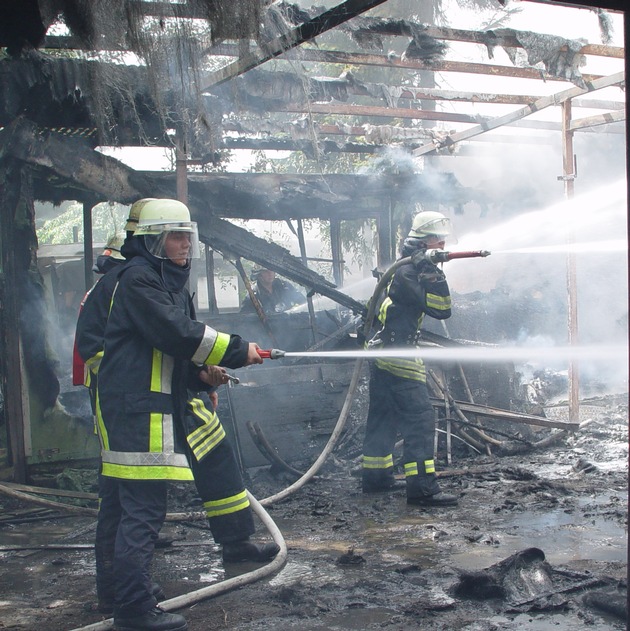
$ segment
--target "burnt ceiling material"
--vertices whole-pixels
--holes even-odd
[[[353,70],[335,77],[311,76],[297,72],[252,70],[221,86],[209,80],[219,59],[225,64],[225,45],[218,45],[225,33],[244,36],[230,54],[263,58],[269,48],[279,53],[335,25],[343,25],[366,50],[384,45],[386,38],[400,38],[419,54],[405,54],[406,60],[383,58],[382,65],[405,71],[412,78],[420,68],[476,72],[503,73],[507,76],[540,76],[540,71],[528,68],[476,67],[441,60],[448,40],[467,41],[493,47],[499,45],[510,51],[526,50],[532,61],[540,59],[548,66],[547,79],[552,79],[551,69],[557,70],[566,79],[566,70],[580,65],[566,60],[569,53],[578,61],[589,45],[578,50],[578,44],[562,39],[507,30],[480,33],[418,24],[408,20],[375,19],[357,16],[379,0],[348,0],[321,14],[321,9],[300,10],[296,5],[280,2],[261,8],[256,1],[237,3],[242,9],[261,14],[259,33],[253,33],[246,19],[241,33],[226,30],[218,36],[212,19],[232,24],[231,18],[218,3],[197,0],[176,4],[127,0],[116,3],[116,10],[108,12],[109,2],[59,0],[39,3],[42,25],[48,25],[56,18],[67,21],[72,37],[46,37],[45,45],[53,41],[72,50],[64,53],[26,51],[26,43],[17,57],[0,62],[3,89],[0,101],[0,124],[7,124],[17,115],[25,115],[40,126],[55,129],[82,129],[96,144],[173,146],[172,129],[179,130],[179,141],[194,158],[220,162],[222,148],[236,145],[234,138],[226,139],[225,131],[237,118],[255,134],[294,139],[299,125],[292,124],[295,112],[307,119],[302,143],[292,146],[316,157],[331,151],[356,151],[358,143],[339,142],[321,135],[323,117],[370,119],[364,129],[382,128],[378,142],[373,132],[364,141],[383,145],[392,138],[383,128],[393,128],[394,118],[415,122],[421,119],[479,123],[483,120],[459,113],[422,110],[423,99],[508,101],[508,95],[454,94],[357,80]],[[376,55],[300,49],[300,58],[334,63],[377,64]],[[0,5],[0,16],[25,17],[33,2]],[[19,28],[13,34],[0,30],[0,41],[16,51],[10,37],[29,41]],[[144,65],[124,65],[114,51],[133,52]],[[278,113],[275,131],[264,130],[269,111]],[[430,132],[423,139],[416,136],[408,143],[412,150],[425,143]],[[109,47],[107,55],[86,57],[86,51],[96,51]],[[104,13],[108,13],[99,36],[94,35]],[[396,125],[409,133],[409,122]],[[238,74],[245,67],[237,63],[233,73]],[[334,133],[346,133],[343,122]],[[209,84],[213,93],[202,95]],[[400,130],[395,136],[404,144]],[[69,60],[67,54],[81,55]]]

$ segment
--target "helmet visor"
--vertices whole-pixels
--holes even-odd
[[[176,224],[164,224],[143,227],[149,230],[144,230],[139,234],[144,234],[145,245],[150,254],[161,259],[169,259],[175,263],[181,265],[193,258],[199,258],[200,254],[197,226],[195,222],[187,222]],[[138,235],[140,228],[134,233]]]

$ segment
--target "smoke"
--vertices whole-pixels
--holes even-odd
[[[475,331],[483,341],[515,343],[519,345],[538,344],[542,338],[549,347],[566,344],[568,336],[567,252],[572,251],[575,258],[578,336],[579,343],[591,345],[620,345],[628,347],[628,298],[626,192],[626,180],[620,180],[572,199],[528,212],[495,224],[482,231],[468,233],[460,237],[457,249],[488,249],[494,253],[488,259],[452,261],[446,269],[451,290],[460,296],[455,303],[452,327],[467,336],[471,331],[470,320],[476,316],[486,320],[485,326],[477,325]],[[627,388],[628,363],[621,359],[616,361],[580,364],[580,374],[584,381],[601,390]]]

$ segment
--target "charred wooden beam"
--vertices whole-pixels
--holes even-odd
[[[539,99],[536,103],[527,106],[515,112],[495,118],[471,129],[449,135],[442,143],[443,147],[475,136],[525,117],[548,107],[559,105],[575,97],[588,92],[623,83],[625,79],[625,72],[619,72],[607,77],[603,77],[587,84],[586,88],[575,87],[550,96]],[[413,151],[414,155],[419,156],[434,151],[437,146],[434,142]]]
[[[354,20],[349,30],[361,32],[367,35],[373,34],[409,37],[411,27],[421,28],[423,33],[432,38],[449,41],[478,44],[485,46],[497,46],[515,48],[524,48],[518,36],[523,32],[508,28],[492,30],[476,31],[424,24],[419,24],[405,20],[386,19],[369,17],[359,17]],[[584,55],[591,55],[623,59],[625,50],[621,47],[586,44],[578,51]],[[560,50],[567,50],[566,45]]]
[[[556,428],[571,431],[578,431],[580,424],[577,422],[568,422],[550,419],[544,417],[500,409],[489,406],[460,401],[456,401],[457,405],[462,411],[492,419],[503,420],[513,422],[518,422],[529,425]],[[443,398],[437,397],[431,397],[431,402],[434,407],[444,407],[444,402]]]
[[[514,34],[510,34],[508,29],[493,31],[475,31],[430,25],[416,25],[423,26],[427,35],[436,39],[484,45],[495,45],[506,47],[522,48],[522,45]],[[77,37],[47,35],[44,39],[42,47],[55,50],[62,49],[69,49],[82,50],[83,44]],[[585,44],[580,50],[580,54],[623,59],[625,50],[621,47],[593,44]],[[161,15],[168,16],[173,14],[173,7],[178,5],[160,3],[142,2],[142,12],[148,15]],[[383,25],[369,29],[382,35],[401,36],[408,36],[408,33],[403,33],[401,29],[390,24],[394,21],[382,21]],[[355,17],[353,21],[357,24],[357,31],[366,30],[368,20],[373,24],[378,23],[378,18],[371,18]],[[201,18],[208,17],[199,15],[195,8],[186,7],[180,10],[180,17]],[[110,43],[108,50],[127,50],[121,44],[114,48]],[[95,50],[104,49],[97,41]],[[211,52],[217,53],[220,48],[214,47]]]
[[[243,73],[308,41],[356,16],[381,4],[387,0],[348,0],[328,10],[269,42],[264,42],[264,48],[257,52],[250,53],[240,56],[238,60],[233,62],[213,73],[208,79],[206,90]]]
[[[403,59],[386,55],[321,50],[313,48],[302,47],[297,51],[288,51],[284,53],[283,58],[291,61],[307,61],[346,65],[362,65],[415,70],[427,70],[435,72],[451,72],[520,78],[550,81],[561,81],[566,83],[566,80],[551,76],[547,76],[539,70],[531,68],[524,68],[492,64],[439,60],[430,62],[425,62],[418,60]],[[217,47],[217,53],[232,56],[238,56],[238,48],[228,44],[224,44]],[[588,82],[602,77],[602,75],[584,74],[583,79]]]
[[[568,131],[575,131],[590,127],[596,127],[594,126],[604,125],[616,122],[625,121],[626,119],[625,111],[616,111],[614,112],[607,113],[585,118],[572,120],[568,128]]]
[[[53,134],[41,134],[37,127],[28,121],[19,119],[11,126],[0,131],[0,158],[14,159],[23,163],[48,169],[74,183],[81,188],[105,199],[127,204],[131,203],[142,197],[176,197],[176,183],[137,172],[120,162],[96,151],[80,139],[69,139]],[[198,196],[191,185],[189,193],[189,204],[193,217],[198,222],[201,239],[228,257],[240,256],[275,270],[290,279],[345,306],[358,313],[364,309],[362,304],[334,288],[333,284],[303,265],[299,259],[277,244],[270,243],[231,223],[212,215],[207,198]]]

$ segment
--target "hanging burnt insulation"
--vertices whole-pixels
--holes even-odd
[[[509,46],[503,47],[514,65],[520,67],[542,65],[547,73],[551,76],[567,80],[582,88],[586,87],[580,69],[585,63],[585,56],[580,52],[586,43],[583,39],[571,40],[562,37],[510,29],[497,29],[486,33],[486,41],[489,57],[493,59],[493,50],[496,45],[496,38],[515,38],[525,51]]]
[[[385,49],[384,36],[397,36],[412,37],[402,57],[404,59],[422,60],[429,63],[438,61],[443,58],[448,49],[447,44],[427,34],[427,25],[405,20],[385,20],[362,17],[346,24],[344,28],[349,31],[352,38],[363,47],[381,51]]]
[[[155,141],[155,131],[147,121],[158,121],[160,128],[177,130],[186,146],[199,148],[199,153],[215,152],[220,144],[218,136],[220,115],[206,109],[201,87],[203,73],[207,72],[205,51],[215,42],[225,38],[239,39],[257,37],[263,3],[259,0],[226,3],[215,0],[190,0],[184,4],[170,4],[161,16],[152,15],[150,4],[129,0],[112,3],[107,0],[39,0],[39,19],[32,22],[40,29],[20,41],[9,41],[8,53],[30,64],[27,77],[30,87],[45,86],[53,103],[61,109],[67,100],[84,105],[86,118],[91,120],[97,131],[96,140],[99,144],[115,144],[129,139],[120,136],[120,130],[131,122],[139,138],[149,144]],[[68,28],[76,50],[66,63],[37,62],[28,48],[43,45],[42,31],[46,31],[56,20]],[[14,108],[22,112],[33,101],[33,89],[19,93],[24,99]],[[71,121],[67,124],[81,125],[82,121]],[[50,101],[37,98],[38,103]]]

